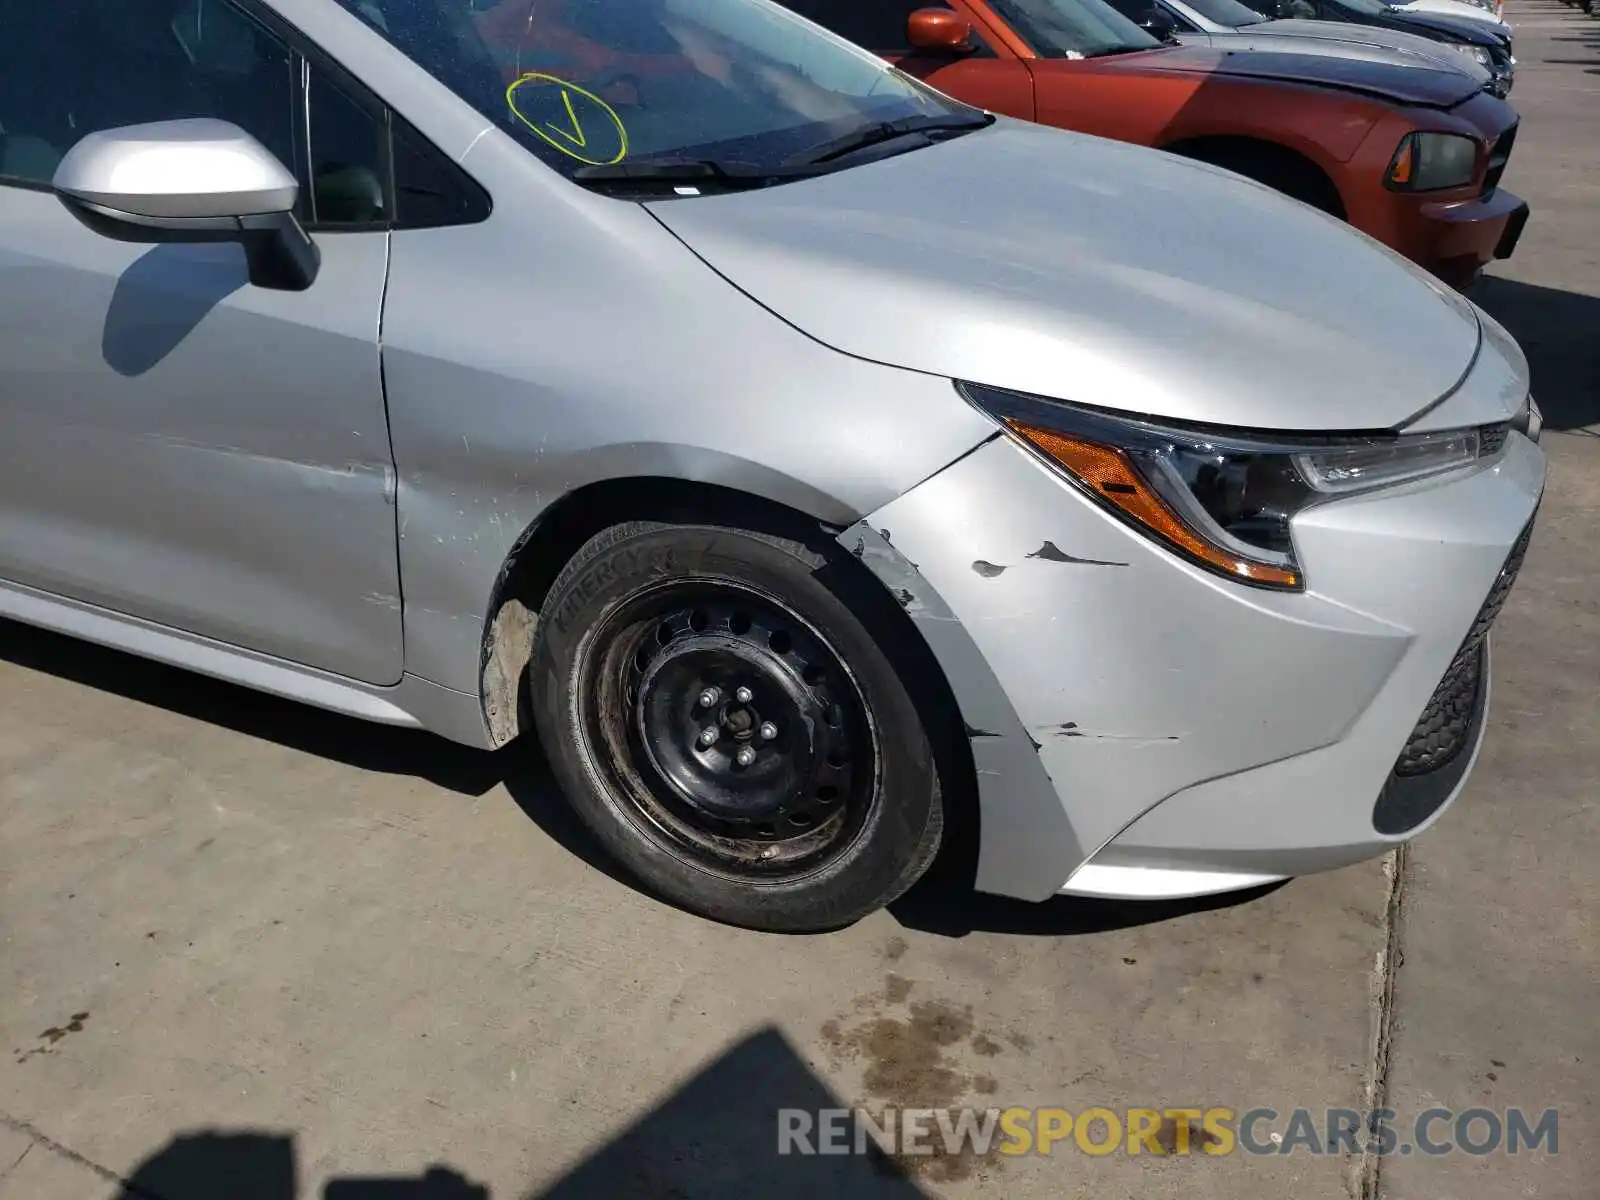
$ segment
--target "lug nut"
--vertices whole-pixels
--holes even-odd
[[[759,728],[760,737],[764,740],[769,741],[774,739],[777,735],[777,729],[774,723],[770,722],[763,722]]]
[[[717,704],[720,698],[720,691],[716,688],[712,687],[708,687],[699,694],[699,703],[701,707],[709,708]]]
[[[756,751],[748,745],[739,750],[736,756],[736,760],[740,766],[747,767],[754,763],[756,756]]]
[[[740,686],[736,691],[735,696],[739,703],[743,704],[747,704],[751,702],[753,698],[753,694],[749,688]]]
[[[718,730],[714,727],[706,727],[700,734],[698,739],[699,743],[702,747],[709,747],[717,741],[719,735]]]

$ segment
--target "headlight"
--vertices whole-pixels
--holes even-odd
[[[1465,468],[1497,451],[1503,438],[1483,438],[1478,428],[1415,435],[1384,433],[1327,436],[1271,435],[1178,428],[973,384],[960,385],[967,398],[1107,511],[1193,562],[1235,580],[1275,589],[1302,590],[1305,584],[1291,538],[1291,521],[1310,505]]]
[[[1540,439],[1542,432],[1542,412],[1530,393],[1524,400],[1516,415],[1511,420],[1511,428],[1521,433],[1536,444]]]
[[[1477,62],[1486,68],[1492,67],[1492,56],[1489,50],[1485,47],[1452,42],[1444,42],[1443,45]]]
[[[1481,144],[1473,138],[1454,134],[1417,131],[1405,136],[1395,154],[1387,175],[1388,186],[1407,191],[1427,191],[1454,188],[1471,183],[1476,174]]]

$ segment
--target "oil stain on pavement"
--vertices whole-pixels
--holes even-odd
[[[85,1022],[89,1019],[90,1014],[86,1012],[73,1013],[64,1026],[51,1026],[38,1035],[41,1044],[26,1051],[19,1051],[15,1062],[20,1064],[35,1056],[54,1053],[56,1044],[71,1034],[83,1031]]]
[[[1019,1050],[1028,1044],[1024,1035],[978,1029],[971,1005],[956,1005],[934,998],[912,998],[920,985],[903,975],[890,972],[879,989],[857,997],[850,1012],[839,1015],[821,1025],[821,1041],[835,1071],[858,1072],[864,1098],[853,1106],[879,1124],[896,1119],[894,1110],[988,1109],[1000,1087],[996,1069],[1008,1046]],[[938,1183],[985,1177],[1001,1161],[992,1152],[980,1156],[971,1146],[947,1149],[937,1124],[930,1124],[925,1153],[893,1155],[895,1165],[906,1174]],[[884,957],[897,964],[905,952],[903,942]]]

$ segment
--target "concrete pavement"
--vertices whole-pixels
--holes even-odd
[[[1415,1113],[1433,1106],[1559,1109],[1560,1153],[1516,1157],[1389,1158],[1380,1165],[1383,1191],[1396,1200],[1474,1200],[1495,1197],[1578,1198],[1600,1196],[1600,1115],[1595,1086],[1600,1079],[1600,864],[1600,545],[1600,119],[1600,22],[1552,0],[1511,0],[1506,13],[1516,26],[1519,75],[1512,101],[1524,117],[1506,184],[1532,203],[1535,214],[1514,257],[1497,268],[1475,297],[1518,334],[1534,368],[1534,389],[1556,431],[1545,439],[1552,470],[1528,562],[1495,632],[1494,726],[1470,789],[1439,828],[1418,840],[1410,853],[1398,930],[1404,961],[1396,976],[1387,1092],[1393,1107]]]

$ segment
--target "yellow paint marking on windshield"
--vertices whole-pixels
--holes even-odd
[[[629,155],[629,142],[626,127],[616,110],[596,94],[559,77],[541,73],[527,73],[510,84],[506,91],[506,99],[510,112],[535,134],[558,151],[584,164],[599,166],[618,164]],[[536,88],[553,87],[559,90],[566,114],[571,123],[571,132],[552,122],[536,123],[519,107],[519,95],[530,85]],[[590,142],[597,123],[611,125],[616,131],[618,150],[611,158],[591,157],[599,151],[591,149]],[[595,110],[605,119],[598,123],[593,115],[587,128],[583,119]]]
[[[582,147],[587,146],[587,140],[580,123],[574,111],[570,92],[564,90],[562,96],[568,117],[571,121],[573,132],[569,133],[550,122],[546,122],[546,128],[552,129],[556,133]]]

